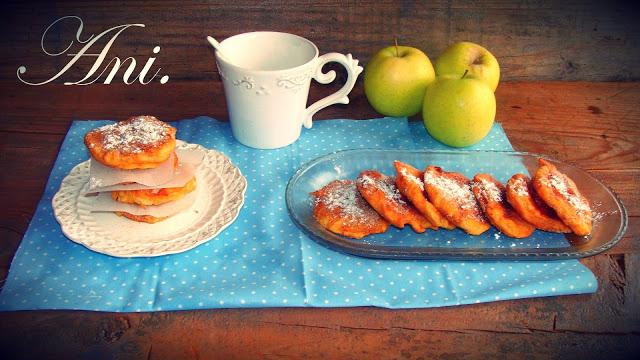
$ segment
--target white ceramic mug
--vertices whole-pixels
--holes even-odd
[[[269,149],[284,147],[294,142],[299,138],[302,126],[311,128],[313,115],[321,109],[336,103],[348,104],[349,100],[347,96],[354,86],[357,78],[363,69],[350,54],[330,53],[320,56],[318,49],[311,41],[296,35],[277,32],[252,32],[232,36],[221,42],[222,53],[216,50],[216,55],[218,70],[223,82],[233,135],[241,143],[254,148]],[[340,90],[306,107],[312,77],[321,84],[331,83],[336,77],[335,71],[322,72],[323,65],[329,62],[338,62],[347,69],[348,77],[346,82]]]

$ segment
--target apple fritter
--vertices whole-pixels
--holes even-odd
[[[360,194],[354,180],[335,180],[328,184],[322,188],[311,193],[314,198],[313,216],[319,224],[331,232],[349,237],[358,239],[371,234],[382,233],[387,230],[389,225],[387,221],[380,216],[365,200]]]
[[[419,170],[410,165],[396,160],[394,164],[397,174],[395,183],[400,193],[406,197],[415,207],[432,225],[433,230],[439,227],[449,229],[454,229],[455,225],[448,221],[435,207],[427,198],[424,188],[423,177],[423,173]]]
[[[403,228],[408,223],[414,231],[421,233],[432,226],[426,218],[415,209],[399,191],[395,184],[395,178],[386,176],[376,170],[367,170],[360,173],[356,181],[358,190],[364,198],[379,214],[393,225],[399,228]]]
[[[175,149],[176,142],[175,137],[176,129],[152,116],[135,116],[114,124],[104,126],[91,130],[85,135],[84,142],[92,157],[104,165],[121,169],[145,169],[154,168],[168,159]]]
[[[508,181],[506,187],[506,198],[509,203],[522,218],[533,225],[540,230],[552,232],[567,233],[571,232],[571,229],[561,221],[553,209],[550,208],[536,193],[530,180],[525,174],[514,174]]]
[[[488,220],[500,231],[506,235],[515,238],[524,238],[529,236],[535,231],[535,227],[520,217],[517,213],[506,200],[506,189],[501,183],[488,174],[476,174],[471,185],[471,188],[476,199]]]
[[[187,194],[195,190],[196,186],[196,178],[194,177],[181,187],[153,189],[127,190],[112,191],[111,194],[113,200],[120,202],[145,206],[158,205],[178,200],[185,196]]]
[[[566,175],[558,171],[554,165],[543,159],[539,159],[539,167],[534,176],[532,181],[535,191],[545,203],[555,210],[558,216],[576,235],[585,236],[591,232],[592,228],[592,211],[588,201],[580,192],[574,182]]]
[[[153,224],[164,220],[168,218],[169,217],[156,217],[149,215],[135,215],[127,212],[117,211],[118,212],[114,212],[119,216],[121,216],[137,222],[143,222]]]
[[[424,173],[424,184],[429,198],[435,207],[455,225],[471,235],[478,235],[488,230],[490,226],[478,205],[470,187],[470,181],[463,175],[459,173],[442,171],[442,168],[435,166],[428,166]]]

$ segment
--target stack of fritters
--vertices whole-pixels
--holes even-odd
[[[314,216],[321,225],[335,233],[356,238],[386,231],[389,223],[399,228],[409,224],[415,232],[423,233],[427,228],[436,229],[441,228],[452,229],[457,227],[472,235],[482,234],[493,225],[501,232],[513,238],[527,238],[537,229],[552,232],[572,232],[581,236],[587,236],[592,230],[592,213],[588,200],[581,194],[572,180],[547,161],[539,159],[539,167],[532,180],[521,174],[514,174],[505,186],[488,174],[477,174],[471,181],[460,173],[448,172],[437,166],[428,166],[424,172],[399,161],[395,161],[396,177],[388,177],[375,170],[362,171],[356,180],[337,180],[312,193],[315,199]]]
[[[136,116],[115,124],[103,126],[90,131],[85,135],[84,142],[94,160],[115,170],[125,170],[155,169],[167,161],[173,161],[174,170],[179,164],[179,159],[175,153],[176,141],[176,129],[152,116]],[[121,203],[132,204],[142,208],[155,206],[178,200],[196,189],[196,181],[195,176],[182,186],[169,188],[148,188],[136,190],[127,190],[111,191],[112,199]],[[156,223],[167,218],[148,215],[136,215],[121,211],[115,211],[119,215],[139,222]]]

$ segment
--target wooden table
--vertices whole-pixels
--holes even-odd
[[[16,357],[169,359],[242,358],[476,358],[513,357],[569,358],[602,356],[619,358],[640,350],[640,108],[640,83],[538,82],[504,82],[497,90],[498,118],[516,150],[541,153],[578,165],[605,182],[620,195],[629,213],[629,228],[622,241],[610,251],[581,261],[595,273],[599,287],[595,294],[506,301],[435,309],[392,310],[375,308],[308,308],[240,309],[120,314],[77,311],[37,311],[0,314],[0,356],[13,353]],[[208,80],[168,85],[148,85],[144,92],[122,85],[90,86],[79,92],[76,88],[53,85],[41,87],[18,87],[7,82],[0,84],[2,117],[0,124],[0,195],[3,205],[0,211],[0,280],[5,278],[13,255],[29,223],[60,145],[72,119],[122,119],[131,114],[152,113],[167,121],[204,114],[224,120],[227,116],[220,84]],[[318,118],[368,118],[377,116],[367,103],[359,81],[349,105],[331,107],[318,114]],[[314,87],[314,98],[332,90]],[[47,101],[34,101],[46,93]]]

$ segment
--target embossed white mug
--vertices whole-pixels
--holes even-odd
[[[223,53],[215,50],[218,70],[223,82],[233,135],[241,144],[260,149],[272,149],[286,146],[294,142],[299,138],[302,126],[311,128],[313,115],[321,109],[336,103],[348,104],[349,100],[347,96],[354,86],[357,78],[363,69],[350,54],[330,53],[320,56],[318,49],[311,41],[293,34],[276,32],[249,32],[229,37],[220,43]],[[312,78],[323,84],[331,83],[336,77],[335,71],[322,72],[323,65],[329,62],[338,62],[346,68],[348,74],[347,81],[341,89],[307,107],[306,105]]]

